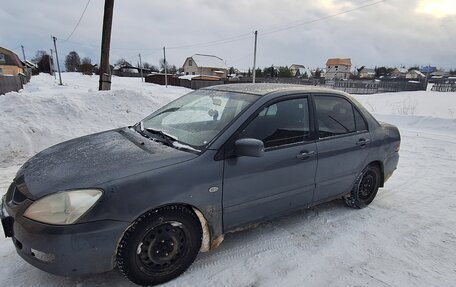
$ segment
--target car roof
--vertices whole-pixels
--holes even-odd
[[[291,92],[314,93],[320,93],[324,92],[329,93],[335,93],[346,96],[348,94],[336,90],[314,86],[302,85],[285,84],[267,83],[244,83],[240,84],[230,84],[211,86],[202,89],[205,90],[210,90],[219,91],[234,92],[251,94],[261,96],[275,92]]]

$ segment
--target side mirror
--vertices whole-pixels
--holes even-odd
[[[235,142],[235,154],[239,156],[260,157],[263,155],[264,151],[264,144],[261,140],[250,138],[243,138],[245,139],[240,139]]]

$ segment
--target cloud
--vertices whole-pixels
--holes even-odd
[[[213,43],[166,50],[169,62],[178,66],[182,65],[186,57],[196,53],[214,54],[226,60],[227,65],[245,69],[253,65],[253,30],[259,30],[257,66],[303,64],[309,67],[322,67],[328,57],[351,57],[355,66],[432,64],[448,68],[456,68],[456,41],[453,30],[456,24],[454,17],[436,17],[436,12],[424,14],[423,5],[430,1],[403,0],[399,1],[388,0],[375,5],[313,23],[308,23],[316,19],[379,1],[377,0],[324,0],[320,1],[306,0],[284,0],[280,1],[246,0],[219,1],[207,0],[182,0],[178,1],[136,0],[134,1],[115,1],[111,48],[111,63],[122,57],[136,64],[140,52],[143,60],[156,65],[162,56],[162,46],[176,47],[209,42]],[[0,27],[7,27],[0,35],[0,44],[10,48],[25,45],[28,59],[39,49],[49,50],[52,46],[50,34],[63,40],[71,33],[85,6],[86,1],[58,0],[23,0],[3,2],[0,12]],[[94,63],[98,62],[100,52],[103,6],[103,1],[92,1],[77,30],[68,42],[57,42],[61,60],[73,49],[83,57],[88,55]],[[224,42],[212,42],[232,38]],[[292,28],[278,31],[287,27]],[[265,34],[272,31],[278,32]]]
[[[456,15],[456,2],[453,0],[420,0],[420,1],[416,9],[416,13],[425,14],[439,18],[444,18],[452,15]]]

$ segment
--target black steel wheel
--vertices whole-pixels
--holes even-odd
[[[354,186],[352,190],[349,195],[344,198],[346,203],[349,207],[356,208],[360,209],[365,207],[371,203],[374,199],[378,191],[380,184],[380,178],[381,174],[379,169],[377,165],[370,165],[365,168],[355,182]]]
[[[166,282],[177,277],[189,267],[196,257],[200,248],[202,232],[200,223],[193,211],[181,206],[167,206],[147,213],[139,218],[125,233],[119,245],[116,258],[119,270],[132,282],[141,285],[154,285]]]

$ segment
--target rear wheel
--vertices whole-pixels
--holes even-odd
[[[377,165],[370,165],[365,168],[355,182],[354,186],[352,190],[349,195],[345,197],[345,202],[349,207],[356,208],[360,209],[365,207],[371,203],[374,199],[378,191],[380,183],[380,178],[381,174],[379,169]]]
[[[116,258],[119,270],[132,282],[141,285],[150,285],[161,284],[177,277],[189,267],[196,257],[201,245],[201,226],[197,217],[191,210],[181,206],[168,206],[147,213],[139,218],[125,233],[119,245]]]

